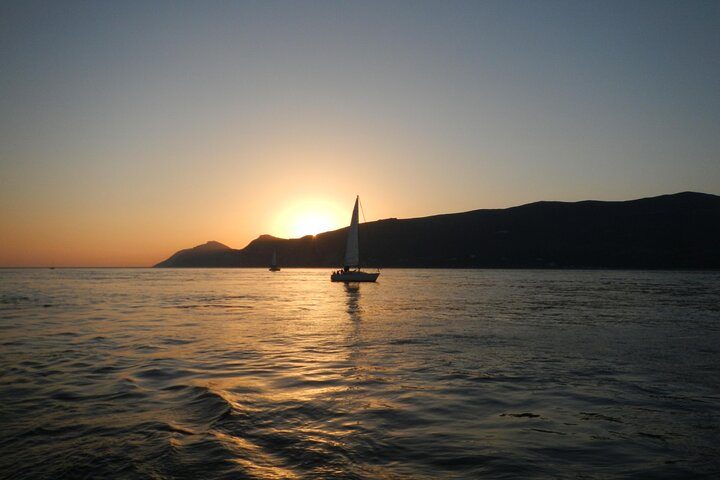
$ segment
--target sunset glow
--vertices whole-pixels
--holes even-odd
[[[392,2],[180,2],[150,2],[21,2],[4,2],[0,79],[3,117],[0,130],[0,267],[150,266],[183,249],[214,240],[239,250],[261,235],[297,237],[348,226],[355,195],[361,195],[368,221],[386,218],[411,218],[479,209],[507,208],[537,201],[622,200],[685,191],[716,193],[720,190],[718,61],[717,2],[670,2],[664,7],[584,2],[548,6],[541,2],[420,2],[415,6]]]
[[[327,201],[313,200],[296,203],[288,207],[278,215],[275,224],[276,235],[286,238],[296,238],[320,233],[341,228],[349,222],[349,214],[334,204]]]
[[[0,6],[0,368],[1,479],[153,477],[177,480],[356,478],[360,480],[435,478],[708,478],[719,471],[720,283],[720,0],[563,0],[335,1],[242,0],[172,1],[5,0]]]
[[[332,229],[333,225],[333,220],[328,216],[322,213],[308,212],[297,217],[289,227],[290,236],[295,237],[301,237],[309,234],[314,235],[318,233]]]

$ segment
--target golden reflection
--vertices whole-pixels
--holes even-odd
[[[359,322],[362,318],[362,310],[359,303],[360,297],[360,285],[357,283],[345,283],[344,286],[346,293],[346,310],[350,318],[354,322]]]
[[[216,429],[211,429],[208,433],[219,441],[235,455],[234,460],[244,471],[256,478],[273,479],[293,479],[300,477],[292,471],[280,465],[276,457],[269,451],[245,438],[238,435],[230,435],[221,431]]]
[[[362,309],[360,305],[360,284],[356,283],[345,283],[344,287],[346,295],[346,311],[349,317],[351,323],[348,329],[346,338],[347,352],[347,361],[350,368],[345,374],[357,379],[363,377],[365,369],[362,366],[363,353],[361,349],[361,344]]]

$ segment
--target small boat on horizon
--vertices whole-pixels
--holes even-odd
[[[331,277],[331,282],[375,282],[380,274],[379,271],[374,273],[366,272],[362,271],[360,267],[359,244],[359,219],[358,214],[359,196],[357,196],[352,214],[350,226],[348,232],[344,264],[343,269],[332,272]]]
[[[282,270],[281,269],[277,264],[277,254],[275,249],[273,253],[271,260],[271,265],[270,263],[269,271],[273,271],[273,272]]]

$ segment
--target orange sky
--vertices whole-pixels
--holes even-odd
[[[691,190],[720,194],[720,107],[717,8],[712,2],[664,3],[647,8],[638,3],[416,2],[339,2],[295,4],[279,2],[11,2],[2,8],[0,88],[0,266],[150,266],[178,251],[213,239],[239,249],[262,233],[288,237],[317,228],[346,226],[356,193],[360,195],[368,220],[504,207],[540,200],[619,200]]]

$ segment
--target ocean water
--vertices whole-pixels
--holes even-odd
[[[383,270],[378,283],[346,286],[329,282],[329,271],[289,269],[274,274],[264,270],[42,269],[0,271],[0,478],[294,479],[339,478],[395,479],[452,478],[720,478],[720,272],[694,272],[463,270]]]

